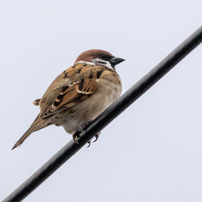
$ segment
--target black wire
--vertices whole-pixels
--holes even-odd
[[[5,199],[4,198],[3,202],[14,202],[22,200],[28,195],[44,181],[65,162],[71,157],[80,149],[85,145],[87,141],[91,139],[96,133],[100,131],[137,99],[146,91],[160,79],[171,69],[188,54],[198,45],[202,42],[202,26],[197,30],[188,38],[180,45],[147,74],[116,101],[108,108],[102,113],[89,125],[85,131],[85,135],[82,135],[79,141],[79,145],[72,140],[68,143],[59,151],[37,171],[22,184]]]

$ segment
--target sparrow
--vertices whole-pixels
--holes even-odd
[[[32,133],[50,125],[63,126],[66,132],[73,135],[74,140],[87,124],[93,120],[119,97],[120,97],[122,90],[122,84],[119,76],[115,68],[116,65],[124,61],[124,59],[113,56],[112,54],[106,51],[97,49],[93,49],[81,53],[77,58],[74,64],[59,75],[55,79],[50,85],[44,94],[41,99],[36,99],[33,104],[40,107],[40,112],[29,128],[15,144],[12,149],[13,149],[21,145]],[[97,134],[96,138],[98,138]]]

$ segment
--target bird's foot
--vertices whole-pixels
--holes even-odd
[[[80,136],[81,133],[86,134],[84,133],[86,128],[90,123],[92,121],[88,121],[90,122],[87,122],[81,125],[81,129],[82,127],[81,131],[76,131],[72,136],[75,143],[79,144],[79,142],[77,140]],[[98,132],[95,136],[95,140],[92,142],[96,142],[98,139],[101,132]],[[87,142],[88,144],[87,148],[90,147],[91,143],[91,140],[90,140]]]
[[[88,122],[82,124],[81,126],[82,130],[81,129],[82,133],[92,121],[88,121]]]
[[[75,132],[72,136],[75,143],[79,144],[79,143],[76,139],[80,137],[80,131],[76,131],[78,132]]]
[[[95,140],[92,142],[96,142],[98,139],[101,132],[98,132],[95,136]],[[89,148],[91,144],[91,140],[90,140],[87,142],[88,144],[87,148]]]

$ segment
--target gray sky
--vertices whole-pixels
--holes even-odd
[[[28,128],[40,110],[31,104],[33,100],[42,96],[48,86],[57,75],[72,65],[78,55],[83,51],[94,48],[104,49],[119,57],[123,57],[127,60],[116,67],[122,80],[124,92],[128,89],[201,25],[202,19],[202,0],[194,0],[147,1],[130,0],[120,1],[114,0],[86,1],[46,1],[11,1],[1,0],[0,5],[0,89],[1,97],[0,160],[1,164],[0,175],[1,188],[0,192],[1,200],[7,196],[31,175],[72,138],[60,127],[52,126],[32,134],[21,147],[11,151],[12,146]],[[108,126],[102,131],[100,139],[89,148],[85,147],[66,163],[44,183],[24,200],[28,202],[38,201],[61,202],[95,202],[111,201],[144,202],[187,202],[191,201],[202,202],[202,104],[202,45],[200,45],[160,81]]]

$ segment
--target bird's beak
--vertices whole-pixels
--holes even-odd
[[[116,57],[114,57],[110,59],[110,62],[112,66],[114,66],[124,61],[125,61],[125,59]]]

